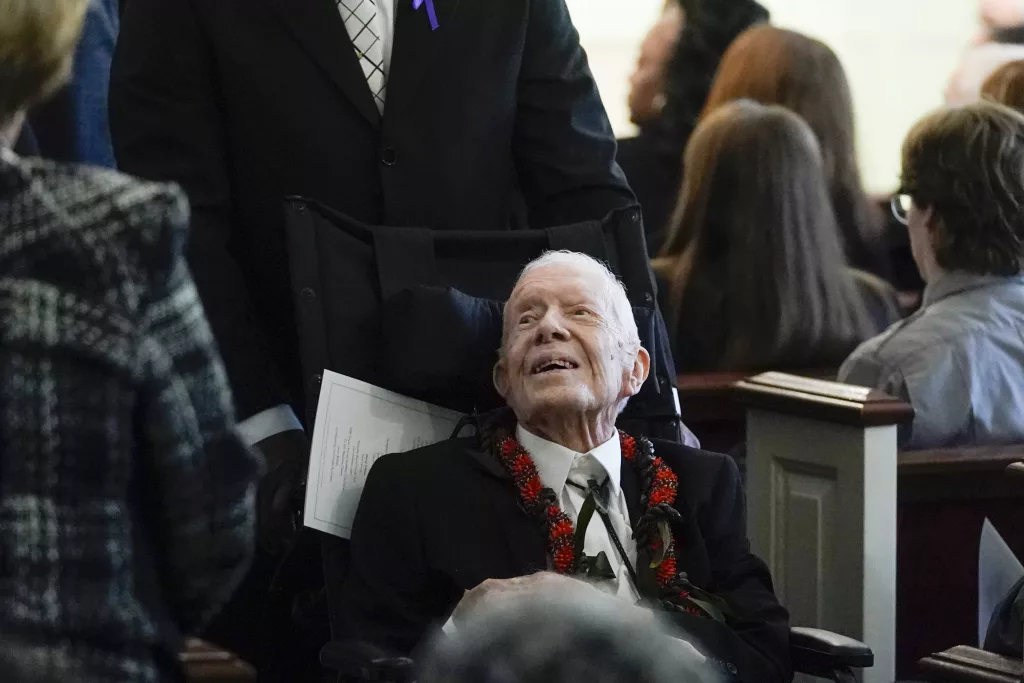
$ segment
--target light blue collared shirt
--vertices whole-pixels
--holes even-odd
[[[838,375],[842,382],[879,389],[910,402],[916,413],[911,429],[900,434],[901,446],[912,449],[934,448],[961,445],[991,445],[1024,442],[1024,275],[1005,277],[954,272],[947,273],[926,287],[921,311],[894,325],[881,335],[862,343],[843,364]]]

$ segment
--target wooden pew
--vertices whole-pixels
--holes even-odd
[[[978,544],[984,518],[989,518],[1019,557],[1024,558],[1024,480],[1006,475],[1007,470],[1024,473],[1024,444],[992,448],[963,448],[899,453],[897,463],[897,575],[896,664],[898,676],[913,676],[919,658],[977,639],[977,564]],[[730,451],[745,440],[744,408],[739,396],[729,384],[735,378],[734,374],[680,377],[682,417],[707,448]]]
[[[680,412],[684,422],[700,441],[702,448],[716,452],[729,453],[745,441],[745,409],[735,400],[733,386],[750,373],[733,373],[682,374],[677,378],[680,404]]]
[[[255,669],[232,653],[197,638],[191,638],[186,641],[184,650],[179,654],[179,660],[184,671],[187,683],[254,683],[256,679]]]
[[[868,389],[780,373],[766,373],[745,379],[736,385],[737,399],[746,406],[747,529],[752,549],[765,560],[773,574],[777,593],[796,624],[835,631],[865,642],[874,652],[874,666],[857,677],[864,683],[891,683],[896,677],[897,426],[913,418],[913,409],[902,401]]]
[[[736,399],[734,388],[736,383],[750,376],[750,372],[717,372],[715,373],[683,374],[677,377],[681,415],[684,422],[698,438],[705,449],[723,453],[731,453],[744,444],[746,434],[745,409]],[[836,369],[796,370],[792,374],[807,377],[829,379],[835,376]]]
[[[1024,678],[1024,664],[1021,660],[1013,659],[967,646],[957,646],[921,659],[918,667],[922,676],[933,683],[1020,683]]]
[[[1008,468],[1024,458],[1024,445],[995,447],[944,449],[900,453],[898,466],[897,593],[897,672],[902,675],[913,674],[916,661],[929,654],[943,651],[958,644],[977,644],[978,545],[984,519],[988,517],[1018,557],[1024,558],[1024,480],[1006,475]]]

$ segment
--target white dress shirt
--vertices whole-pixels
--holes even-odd
[[[552,489],[558,497],[559,505],[575,525],[585,499],[585,493],[567,483],[570,477],[581,484],[592,478],[601,483],[607,476],[609,496],[608,512],[612,525],[631,564],[635,566],[637,554],[636,544],[632,537],[627,503],[620,485],[622,459],[620,439],[617,430],[611,439],[586,454],[581,454],[535,435],[519,426],[516,433],[519,443],[529,452],[544,486]],[[603,550],[617,578],[590,582],[597,588],[633,603],[640,599],[626,566],[614,544],[599,514],[595,513],[588,526],[584,540],[584,554],[595,557]]]
[[[518,425],[515,438],[529,452],[544,486],[556,492],[560,507],[575,524],[585,499],[584,492],[568,484],[570,477],[581,482],[595,478],[600,484],[607,476],[609,496],[609,517],[630,562],[635,567],[637,551],[629,523],[628,506],[620,486],[622,459],[620,439],[617,430],[612,438],[586,454],[581,454],[535,435]],[[584,554],[594,556],[603,551],[616,575],[615,579],[590,581],[591,585],[612,596],[626,600],[632,605],[639,601],[639,594],[599,514],[595,510],[584,539]],[[441,629],[450,635],[456,631],[453,618],[449,618]]]
[[[375,0],[378,9],[377,20],[377,26],[378,34],[381,38],[384,76],[389,79],[393,50],[396,16],[396,5],[398,0]]]
[[[595,479],[600,483],[607,475],[609,495],[608,513],[613,526],[631,564],[635,567],[637,551],[630,526],[628,507],[621,485],[622,454],[618,431],[607,441],[586,454],[581,454],[532,434],[521,426],[517,426],[516,439],[529,452],[544,486],[552,489],[558,495],[560,507],[575,524],[585,498],[584,493],[566,483],[570,478],[583,480]],[[594,556],[604,551],[617,578],[590,582],[595,587],[616,598],[625,600],[632,606],[628,609],[638,609],[639,594],[599,515],[595,513],[588,526],[584,542],[584,554]],[[673,640],[698,665],[707,659],[690,643],[673,635]],[[458,631],[450,617],[440,630],[450,635]]]

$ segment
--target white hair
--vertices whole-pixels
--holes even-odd
[[[586,254],[564,250],[557,251],[547,251],[526,265],[519,276],[520,280],[534,270],[542,267],[559,265],[592,272],[599,274],[605,286],[605,293],[611,304],[614,319],[612,325],[629,354],[635,354],[641,345],[638,331],[632,308],[624,285],[604,263]],[[505,304],[506,314],[508,304]]]
[[[422,661],[419,680],[423,683],[631,683],[637,681],[649,683],[720,683],[724,679],[698,651],[675,638],[684,635],[667,619],[640,607],[616,604],[617,598],[595,596],[581,588],[566,587],[566,593],[541,590],[475,613],[451,635],[438,633],[431,638]]]

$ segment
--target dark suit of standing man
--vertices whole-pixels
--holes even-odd
[[[447,229],[505,230],[527,225],[541,227],[595,218],[635,200],[615,160],[615,141],[564,0],[428,0],[416,11],[411,0],[132,0],[126,6],[112,72],[110,114],[116,156],[122,169],[146,178],[177,181],[187,192],[194,210],[188,256],[232,383],[245,436],[264,450],[270,470],[266,485],[295,478],[309,447],[301,426],[303,388],[288,273],[282,199],[290,195],[309,196],[369,224]],[[375,47],[362,30],[352,30],[352,13],[380,42]],[[265,518],[263,532],[276,530]]]

